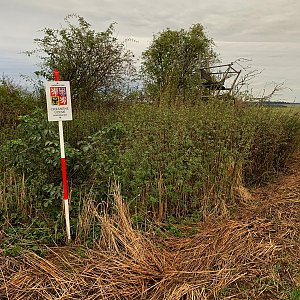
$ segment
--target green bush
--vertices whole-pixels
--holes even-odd
[[[55,200],[59,199],[62,191],[61,186],[60,151],[59,145],[58,128],[56,123],[47,121],[45,114],[42,110],[37,109],[30,115],[21,116],[18,119],[20,123],[18,126],[19,134],[19,138],[6,141],[0,148],[1,171],[12,169],[18,174],[26,179],[26,184],[32,188],[35,192],[35,201],[34,206],[36,210],[40,209],[45,210],[49,205],[54,206],[57,210],[60,209],[61,202]],[[68,169],[72,172],[76,167],[75,159],[77,155],[77,151],[66,143],[65,147],[68,158]]]
[[[200,103],[196,106],[158,107],[147,104],[120,105],[97,116],[97,112],[82,112],[80,120],[83,126],[69,124],[68,135],[72,137],[72,147],[66,142],[66,149],[69,185],[72,191],[71,222],[75,228],[83,194],[92,189],[93,198],[99,202],[108,200],[108,187],[111,181],[120,181],[122,189],[122,194],[129,204],[131,212],[137,220],[150,218],[160,222],[172,217],[176,218],[193,216],[196,212],[203,217],[209,213],[223,214],[229,212],[238,204],[240,187],[261,183],[271,178],[281,169],[299,144],[300,122],[298,116],[288,111],[262,107],[236,107],[230,103],[214,101],[206,103]],[[36,110],[32,115],[20,117],[19,139],[9,140],[0,147],[1,165],[2,171],[13,169],[20,178],[25,178],[25,185],[30,188],[30,202],[35,212],[34,217],[40,215],[49,217],[56,224],[62,219],[61,210],[61,201],[62,195],[58,130],[56,122],[48,122],[45,113]]]
[[[225,213],[231,205],[235,205],[238,198],[238,188],[242,185],[250,186],[269,179],[281,168],[299,143],[299,117],[267,108],[237,108],[229,103],[212,102],[194,107],[159,108],[149,105],[134,105],[121,112],[115,122],[92,136],[83,143],[81,148],[84,170],[91,175],[91,180],[101,193],[101,197],[105,196],[107,184],[112,178],[121,182],[124,197],[129,201],[132,212],[150,216],[161,221],[168,216],[190,216],[196,209],[205,214],[208,212]]]
[[[253,140],[248,158],[244,170],[244,176],[246,184],[250,185],[262,183],[271,178],[276,172],[284,167],[286,162],[294,152],[299,145],[299,121],[300,123],[299,115],[290,110],[267,108],[262,108],[253,109],[253,118],[255,119]]]
[[[11,79],[3,77],[0,81],[0,143],[4,142],[7,139],[9,139],[16,135],[16,129],[19,122],[18,117],[29,113],[33,111],[36,107],[41,107],[41,103],[37,97],[35,97],[33,93],[29,92],[12,81]]]

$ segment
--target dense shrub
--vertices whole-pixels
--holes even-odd
[[[260,108],[254,110],[253,120],[254,118],[253,129],[254,133],[247,162],[244,167],[244,177],[246,185],[251,185],[263,183],[275,174],[279,170],[283,169],[287,161],[299,145],[299,125],[300,119],[295,110],[267,108]]]
[[[124,89],[128,84],[129,78],[134,75],[133,58],[133,54],[126,48],[124,43],[118,41],[115,35],[114,23],[112,24],[104,31],[98,32],[92,29],[92,26],[82,17],[75,14],[72,14],[65,17],[65,24],[60,25],[59,29],[46,28],[41,30],[43,37],[34,39],[37,49],[25,52],[29,55],[37,55],[40,59],[39,70],[34,73],[48,80],[53,80],[53,69],[59,69],[61,80],[70,81],[72,95],[73,107],[84,107],[87,102],[92,102],[98,99],[99,95],[112,95],[115,93],[122,93]]]
[[[41,107],[41,103],[37,97],[33,93],[26,90],[21,87],[9,78],[3,77],[0,81],[0,139],[0,143],[8,138],[12,138],[15,133],[16,128],[19,123],[18,118],[19,116],[27,114],[33,111],[37,107]]]
[[[72,147],[66,142],[69,182],[72,192],[72,207],[71,216],[76,217],[84,191],[92,191],[95,202],[107,199],[109,182],[116,180],[121,183],[123,196],[128,202],[135,219],[142,220],[148,216],[159,222],[171,217],[180,218],[196,214],[200,217],[210,213],[223,214],[238,204],[240,187],[249,186],[266,181],[280,170],[299,144],[300,122],[298,116],[290,111],[261,107],[236,107],[230,103],[210,102],[191,107],[181,106],[171,108],[157,107],[147,104],[137,104],[115,107],[112,112],[106,111],[106,117],[97,119],[96,113],[82,112],[81,116],[82,127],[69,124],[69,138],[73,135]],[[56,218],[61,214],[61,176],[59,162],[59,151],[57,127],[55,123],[47,122],[45,114],[39,111],[32,115],[20,118],[20,137],[6,142],[0,149],[2,170],[13,168],[22,179],[23,173],[28,186],[32,187],[31,200],[32,206]],[[90,135],[83,138],[90,131]]]
[[[35,198],[34,208],[43,210],[50,205],[54,207],[50,210],[60,210],[60,201],[54,201],[59,198],[61,194],[60,163],[60,153],[58,131],[57,123],[52,122],[48,122],[45,114],[42,110],[38,109],[31,114],[19,117],[18,134],[18,138],[12,139],[7,141],[0,147],[1,167],[0,171],[4,171],[13,169],[15,173],[25,177],[26,182],[35,192],[34,198]],[[70,147],[67,142],[65,146],[68,156],[68,163],[70,171],[75,167],[73,159],[77,154],[77,150]]]
[[[155,218],[161,220],[168,216],[183,216],[191,214],[197,209],[203,213],[210,212],[223,213],[227,212],[228,207],[235,204],[239,196],[239,187],[244,185],[249,186],[270,178],[282,167],[299,142],[299,118],[283,111],[278,111],[267,108],[257,108],[253,107],[237,108],[228,103],[213,102],[206,104],[200,104],[196,107],[156,108],[152,106],[142,105],[134,106],[119,116],[117,127],[112,128],[114,142],[98,136],[93,145],[94,153],[93,166],[96,182],[106,182],[114,176],[122,183],[124,195],[131,201],[132,211],[138,211],[151,212]]]

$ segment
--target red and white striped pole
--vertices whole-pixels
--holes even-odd
[[[69,208],[68,190],[67,181],[66,163],[65,154],[64,144],[63,127],[62,121],[58,121],[59,129],[60,146],[61,158],[62,177],[63,189],[63,198],[65,214],[67,237],[68,241],[72,240],[71,239],[70,227]],[[59,81],[59,73],[58,69],[53,71],[55,81]]]

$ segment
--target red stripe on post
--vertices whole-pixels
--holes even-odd
[[[54,78],[55,81],[59,81],[59,72],[56,68],[53,72]]]
[[[66,162],[65,158],[61,158],[62,175],[63,185],[63,198],[64,200],[68,200],[68,194],[67,181],[66,166]]]

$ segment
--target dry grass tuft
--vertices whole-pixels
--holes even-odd
[[[49,254],[45,259],[29,252],[17,259],[13,258],[1,258],[0,287],[0,299],[87,299],[117,299],[184,300],[207,299],[286,299],[285,290],[295,286],[300,263],[300,196],[299,184],[300,170],[289,176],[289,181],[285,178],[268,190],[259,190],[253,197],[258,202],[244,208],[232,219],[207,220],[200,225],[199,234],[189,238],[172,238],[165,240],[156,239],[152,240],[133,229],[127,206],[122,200],[119,186],[114,187],[115,210],[113,214],[94,214],[101,224],[103,234],[94,250],[86,249],[81,253],[76,247],[54,248],[49,249]]]

